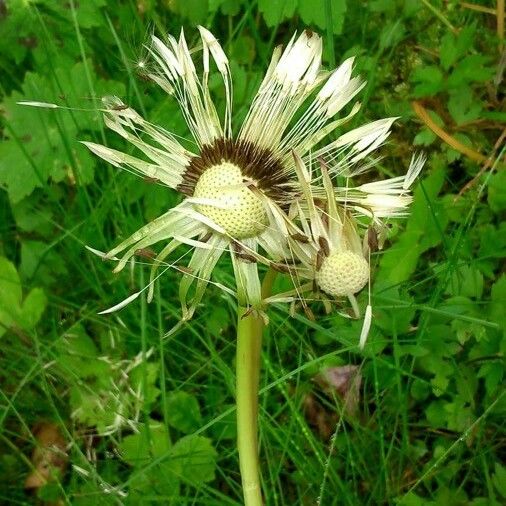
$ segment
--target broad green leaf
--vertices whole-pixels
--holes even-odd
[[[19,274],[23,279],[34,280],[34,282],[43,284],[47,286],[52,285],[57,282],[58,277],[68,273],[66,263],[56,250],[46,243],[39,241],[23,240],[21,244],[21,262],[19,268]]]
[[[492,481],[498,493],[506,500],[506,467],[503,466],[498,462],[495,463],[494,473],[492,477]]]
[[[79,24],[82,28],[91,28],[100,26],[104,24],[104,20],[101,8],[107,4],[107,0],[87,0],[84,2],[74,2],[76,19]]]
[[[460,320],[453,320],[451,323],[452,328],[455,332],[457,339],[461,345],[464,345],[469,339],[474,338],[479,342],[486,337],[486,330],[483,326],[476,323],[471,323]]]
[[[440,55],[440,59],[443,69],[447,70],[456,63],[458,59],[468,53],[472,46],[476,27],[471,25],[461,28],[457,35],[449,31],[447,31],[441,40]]]
[[[219,8],[222,14],[227,15],[234,16],[238,14],[241,10],[243,2],[243,0],[209,0],[209,11],[214,14]]]
[[[144,467],[148,462],[154,458],[160,457],[168,453],[170,448],[170,442],[168,433],[166,428],[162,423],[151,420],[149,423],[149,428],[144,425],[141,426],[138,433],[124,437],[119,445],[120,455],[127,463],[134,467]]]
[[[454,402],[446,403],[444,409],[447,415],[446,426],[449,430],[460,432],[464,432],[468,428],[469,428],[476,418],[471,408],[460,396],[456,396]]]
[[[171,2],[171,8],[173,9],[183,17],[187,19],[192,23],[196,25],[199,24],[205,24],[206,19],[209,9],[208,0],[176,0],[173,2]]]
[[[414,96],[419,97],[434,96],[442,90],[444,86],[443,79],[443,74],[439,68],[435,66],[425,65],[427,66],[422,66],[415,69],[411,76],[411,80],[416,83],[414,90]]]
[[[477,375],[480,378],[484,378],[486,391],[489,396],[493,396],[496,392],[498,386],[502,385],[505,373],[505,369],[503,365],[500,360],[492,362],[488,362],[482,365]]]
[[[494,283],[491,290],[491,301],[489,311],[490,318],[498,323],[502,328],[506,330],[506,320],[504,316],[506,313],[506,275],[502,274]]]
[[[464,57],[454,69],[448,78],[447,82],[448,88],[454,88],[459,87],[467,83],[481,83],[490,80],[494,73],[494,68],[485,66],[489,63],[489,58],[481,54],[474,54]]]
[[[23,301],[22,292],[22,288],[18,273],[14,265],[4,257],[0,257],[0,336],[4,334],[8,328],[15,326],[27,330],[33,329],[39,321],[47,305],[47,299],[42,289],[38,288],[32,289]]]
[[[36,231],[39,236],[45,236],[54,233],[51,222],[53,215],[53,211],[52,207],[47,205],[42,195],[33,194],[31,198],[24,199],[14,205],[10,205],[16,222],[17,227],[24,232],[32,232]],[[35,241],[23,241],[26,242],[37,242]]]
[[[326,12],[326,0],[298,0],[298,11],[303,21],[306,25],[314,24],[322,31],[326,30],[329,22]],[[342,33],[342,29],[344,22],[346,10],[346,0],[333,0],[331,3],[332,28],[334,35],[338,35]]]
[[[2,325],[0,328],[0,335],[5,329],[1,327],[10,327],[16,320],[19,316],[20,307],[22,298],[22,290],[18,274],[14,265],[4,257],[0,257],[0,322]]]
[[[121,456],[127,463],[139,469],[141,473],[143,468],[154,459],[161,458],[161,462],[156,468],[154,475],[162,473],[169,482],[173,483],[178,479],[196,486],[213,480],[215,475],[217,453],[209,439],[201,436],[186,436],[179,440],[171,447],[169,441],[167,430],[161,423],[151,421],[149,427],[143,426],[138,433],[125,437],[119,445]]]
[[[297,0],[258,0],[258,9],[262,14],[268,27],[273,27],[278,25],[286,19],[291,18],[294,14],[297,3]]]
[[[55,17],[60,16],[70,22],[72,22],[74,15],[79,25],[83,28],[90,28],[99,26],[103,24],[103,16],[100,9],[108,4],[106,0],[92,0],[68,2],[54,2],[54,0],[37,0],[51,11]]]
[[[0,55],[4,58],[8,58],[13,60],[15,64],[21,63],[28,53],[30,48],[40,43],[36,33],[36,19],[32,8],[26,0],[10,0],[7,7],[4,5],[5,12],[1,15]],[[1,5],[6,3],[3,1]]]
[[[436,134],[435,134],[428,128],[424,126],[414,138],[413,143],[416,146],[428,146],[432,144],[437,138]]]
[[[91,182],[93,175],[92,167],[96,160],[78,143],[79,137],[78,132],[82,130],[99,131],[102,125],[101,115],[97,112],[80,113],[57,110],[49,110],[19,105],[19,101],[34,100],[52,103],[63,103],[73,107],[90,107],[89,96],[98,97],[113,92],[124,93],[124,87],[112,81],[108,82],[95,78],[90,61],[86,65],[80,62],[71,67],[55,69],[54,74],[56,83],[35,73],[27,73],[22,86],[22,92],[15,92],[2,103],[8,123],[6,130],[7,138],[0,145],[0,183],[7,188],[11,202],[16,203],[33,192],[35,188],[44,186],[48,180],[60,182],[66,179],[72,185],[77,182],[82,185]],[[85,77],[90,71],[91,89]],[[90,101],[93,108],[97,102]],[[56,89],[62,90],[63,96],[59,93]]]
[[[47,304],[47,298],[44,292],[41,288],[33,288],[26,297],[22,305],[20,319],[23,327],[27,329],[34,328],[41,318]]]
[[[199,485],[213,480],[215,476],[217,453],[212,444],[210,439],[205,437],[189,435],[182,438],[176,442],[170,451],[170,459],[167,464],[172,472],[178,477],[194,485]]]
[[[444,70],[447,70],[454,64],[458,57],[458,49],[456,44],[455,37],[449,30],[441,39],[440,56],[441,65]]]
[[[474,96],[471,88],[467,86],[462,86],[450,91],[450,97],[448,103],[448,109],[453,118],[458,125],[477,119],[481,116],[482,107],[480,101]]]
[[[254,39],[246,35],[244,35],[234,40],[232,47],[232,52],[231,56],[238,64],[245,65],[251,65],[255,59],[256,53],[256,45]]]
[[[166,498],[173,497],[177,498],[179,491],[179,478],[170,472],[170,464],[166,459],[154,466],[150,466],[151,462],[158,458],[165,457],[169,458],[170,446],[169,436],[166,427],[162,424],[153,420],[149,420],[149,427],[142,425],[138,433],[126,436],[119,445],[120,454],[123,459],[134,468],[129,480],[129,488],[131,504],[138,504],[146,494],[152,495],[159,494]]]
[[[430,393],[430,388],[426,382],[419,379],[416,379],[412,382],[410,391],[413,398],[419,401],[423,401],[429,397]]]
[[[143,402],[149,405],[155,401],[160,394],[160,390],[155,386],[158,379],[159,369],[158,364],[145,362],[140,364],[132,370],[129,376],[132,388],[136,391],[142,393],[143,397]],[[144,379],[146,379],[146,384],[144,383]]]
[[[445,404],[442,400],[436,400],[431,402],[425,410],[425,415],[431,427],[436,428],[442,428],[446,427],[446,413],[444,408]]]
[[[196,431],[202,424],[202,419],[198,402],[196,397],[183,391],[169,393],[167,396],[168,421],[170,425],[184,433],[190,433]]]
[[[489,182],[488,189],[488,202],[490,206],[494,212],[500,212],[506,210],[506,170],[500,170],[492,175]]]
[[[398,506],[429,506],[429,502],[426,499],[419,496],[412,492],[409,492],[399,499],[395,499],[395,504]]]
[[[380,13],[384,13],[392,15],[396,11],[397,5],[396,0],[373,0],[368,3],[368,8],[371,12]]]
[[[482,297],[484,284],[483,275],[477,268],[472,265],[461,265],[452,270],[452,275],[451,280],[447,288],[447,293],[453,295],[460,295],[466,297],[479,299]]]
[[[397,334],[406,333],[409,329],[410,324],[415,315],[415,309],[409,305],[414,301],[405,291],[400,292],[399,287],[393,286],[382,287],[376,283],[374,286],[374,292],[381,301],[385,300],[388,306],[393,307],[389,309],[376,308],[374,311],[374,323],[388,334],[394,332]]]
[[[380,37],[380,47],[383,49],[394,47],[401,41],[405,34],[405,26],[399,19],[386,23],[381,32]]]

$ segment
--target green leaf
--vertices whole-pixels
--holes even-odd
[[[432,144],[437,138],[436,134],[426,127],[423,127],[420,131],[415,137],[413,143],[416,146],[428,146]]]
[[[415,69],[411,76],[411,80],[416,83],[414,90],[414,96],[417,97],[433,96],[443,90],[443,74],[438,67],[427,65]]]
[[[449,31],[441,38],[440,57],[441,65],[443,69],[447,70],[454,64],[458,57],[458,50],[455,39],[454,35]]]
[[[36,22],[35,10],[31,4],[25,0],[10,0],[6,7],[4,1],[2,4],[6,12],[0,15],[1,30],[0,43],[0,54],[4,59],[10,58],[17,64],[21,63],[28,53],[29,48],[39,43],[36,30],[37,23]]]
[[[371,12],[380,13],[384,13],[392,15],[396,11],[397,5],[396,0],[373,0],[369,2],[368,7]]]
[[[192,23],[196,25],[199,24],[204,24],[209,10],[208,0],[176,0],[173,2],[171,2],[171,8],[173,9],[183,17],[188,19]]]
[[[133,389],[142,393],[145,405],[151,405],[158,397],[161,391],[155,386],[158,379],[159,372],[159,368],[158,364],[145,362],[140,364],[131,371],[129,376],[131,383]]]
[[[21,310],[20,321],[23,327],[29,329],[34,328],[39,321],[47,305],[47,298],[44,292],[41,288],[34,288],[28,294],[23,303]]]
[[[409,329],[410,324],[415,315],[415,309],[409,305],[414,301],[405,291],[400,291],[398,286],[389,286],[383,287],[379,284],[375,283],[374,288],[374,292],[380,298],[387,301],[391,309],[383,309],[381,308],[375,309],[375,313],[374,324],[389,333],[396,332],[397,334],[406,333]]]
[[[170,461],[165,460],[154,466],[149,466],[149,463],[158,458],[165,457],[169,458],[170,448],[170,441],[166,426],[150,419],[149,426],[142,424],[138,433],[124,437],[119,446],[120,455],[126,462],[135,468],[129,479],[129,491],[132,496],[133,504],[137,504],[143,500],[143,494],[162,494],[166,499],[170,497],[177,497],[179,490],[179,479],[171,471]]]
[[[192,435],[186,436],[176,442],[170,452],[170,461],[166,463],[170,465],[170,470],[177,476],[194,485],[199,485],[213,480],[215,476],[217,452],[212,445],[211,440],[205,437]]]
[[[495,394],[498,386],[501,385],[505,374],[505,369],[502,363],[499,360],[494,362],[488,362],[482,365],[477,375],[477,377],[485,379],[485,387],[488,395],[491,396]]]
[[[39,3],[44,4],[46,8],[51,10],[54,17],[61,17],[72,23],[74,15],[81,28],[91,28],[99,26],[103,24],[103,17],[100,9],[107,4],[107,0],[92,0],[68,2],[55,2],[52,0],[39,0]]]
[[[80,324],[75,324],[56,342],[55,347],[57,351],[56,360],[59,367],[59,371],[62,377],[67,378],[70,373],[85,381],[78,384],[74,392],[74,399],[91,396],[90,402],[93,402],[93,396],[94,394],[100,404],[99,393],[99,389],[104,388],[110,389],[111,385],[111,368],[108,362],[100,359],[98,350],[93,340],[86,332],[85,328]],[[92,420],[91,426],[96,423],[93,415],[89,415],[83,410],[82,420]],[[74,400],[75,407],[79,408],[81,400]],[[103,418],[99,415],[100,420]]]
[[[491,301],[489,309],[489,315],[491,319],[499,324],[504,329],[506,329],[506,322],[504,316],[506,313],[506,275],[502,274],[495,282],[492,287],[491,292]]]
[[[328,0],[298,0],[298,11],[304,23],[308,25],[314,24],[323,31],[327,29],[329,21],[326,11],[326,4]],[[330,4],[331,6],[332,26],[333,34],[338,35],[342,33],[342,29],[344,22],[346,10],[346,0],[331,0]]]
[[[258,9],[263,16],[267,26],[272,27],[276,26],[286,19],[291,18],[294,14],[297,3],[297,0],[258,0]]]
[[[447,293],[453,295],[457,295],[479,299],[482,297],[484,285],[483,274],[475,267],[471,265],[460,265],[452,271],[451,281],[447,288]]]
[[[394,47],[402,40],[405,35],[405,26],[399,19],[386,23],[381,32],[380,37],[380,48],[383,49]]]
[[[446,425],[446,413],[444,409],[444,402],[441,400],[437,400],[430,403],[428,407],[425,410],[425,414],[428,421],[431,427],[438,428],[444,428]]]
[[[21,262],[19,268],[19,274],[24,279],[32,280],[45,285],[52,285],[57,281],[58,277],[67,273],[66,265],[62,257],[58,254],[56,249],[43,242],[39,241],[23,240],[21,244]]]
[[[84,2],[74,2],[76,18],[79,25],[83,28],[89,28],[101,26],[104,23],[102,14],[100,9],[107,4],[107,0],[87,0]]]
[[[409,492],[401,498],[395,500],[395,504],[398,506],[428,506],[429,504],[427,500],[419,496],[412,492]]]
[[[242,0],[209,0],[209,11],[212,13],[216,13],[219,8],[222,14],[227,15],[234,16],[238,14],[241,10],[243,2]]]
[[[494,473],[492,477],[492,481],[498,493],[506,500],[506,467],[503,466],[498,462],[495,463]]]
[[[18,274],[15,266],[4,257],[0,257],[0,322],[5,326],[10,327],[15,321],[16,317],[18,317],[22,298],[22,290]],[[2,332],[2,328],[0,326],[0,332]]]
[[[476,419],[471,408],[460,396],[456,396],[454,402],[446,403],[444,407],[446,414],[446,427],[451,430],[459,432],[464,432]]]
[[[486,337],[486,330],[483,326],[476,323],[472,323],[466,322],[459,320],[453,320],[451,323],[452,329],[453,329],[460,344],[463,345],[470,339],[474,337],[478,342]]]
[[[27,330],[33,329],[39,321],[47,305],[47,299],[41,288],[34,288],[23,301],[21,284],[18,273],[14,265],[4,257],[0,257],[0,336],[4,334],[8,328],[15,326]]]
[[[185,433],[190,433],[196,431],[202,424],[202,419],[198,402],[196,397],[183,391],[171,392],[167,397],[168,422],[171,426]]]
[[[170,447],[170,442],[167,428],[161,423],[151,420],[148,427],[142,424],[138,433],[127,436],[122,440],[119,446],[121,457],[130,465],[134,467],[143,467],[151,460],[162,456],[168,454]]]
[[[18,228],[25,232],[31,232],[36,231],[38,235],[45,236],[54,233],[51,223],[53,212],[52,208],[45,203],[40,195],[32,195],[33,198],[25,199],[16,204],[11,206],[12,211]],[[23,241],[35,243],[37,241]],[[47,244],[43,246],[47,249]]]
[[[138,433],[125,437],[119,445],[120,453],[123,459],[132,466],[141,469],[154,459],[163,458],[155,474],[162,474],[171,481],[182,480],[193,485],[199,485],[213,480],[215,475],[217,453],[209,439],[201,436],[186,436],[179,440],[171,447],[169,441],[167,429],[161,423],[150,421],[149,428],[144,425]]]
[[[488,190],[488,202],[493,211],[497,213],[506,210],[506,170],[502,170],[497,172],[492,175],[489,181]]]
[[[448,108],[450,113],[457,124],[460,125],[460,124],[478,119],[481,115],[482,108],[480,102],[475,99],[472,90],[469,86],[462,86],[450,91],[450,97],[448,103]]]
[[[494,73],[493,68],[484,66],[489,62],[489,58],[481,54],[473,54],[464,57],[454,69],[448,78],[447,82],[448,88],[454,88],[471,83],[481,83],[490,80]]]
[[[457,35],[449,31],[445,33],[441,40],[440,55],[440,59],[443,69],[448,70],[453,65],[463,56],[469,52],[473,44],[476,27],[472,25],[461,28]]]
[[[85,148],[78,143],[78,132],[82,130],[98,131],[102,126],[102,119],[99,113],[81,113],[37,108],[19,105],[19,101],[34,100],[51,103],[59,103],[63,101],[70,106],[82,107],[86,97],[113,93],[124,94],[124,86],[114,82],[96,79],[90,62],[80,62],[71,67],[54,69],[54,81],[33,73],[26,74],[21,93],[15,92],[2,103],[8,123],[6,131],[7,138],[0,145],[0,181],[7,189],[11,202],[16,203],[33,192],[35,188],[44,186],[49,179],[59,182],[67,178],[72,185],[76,180],[81,184],[90,183],[93,178],[93,167],[95,160]],[[65,91],[63,99],[55,90],[60,88]],[[91,90],[85,77],[90,72]]]
[[[416,378],[413,382],[411,386],[411,394],[413,398],[419,401],[424,401],[429,397],[430,393],[430,389],[428,384],[420,379]]]

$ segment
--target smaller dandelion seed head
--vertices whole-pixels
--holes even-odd
[[[349,251],[342,252],[334,252],[324,259],[319,270],[316,275],[316,282],[320,289],[332,296],[343,296],[352,295],[360,291],[367,283],[369,279],[369,264],[362,255]]]

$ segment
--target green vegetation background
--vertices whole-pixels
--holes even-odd
[[[101,95],[116,94],[154,122],[185,136],[187,132],[175,102],[137,72],[150,32],[177,34],[183,26],[191,47],[198,43],[197,23],[212,29],[230,57],[234,84],[235,125],[240,124],[275,47],[306,27],[324,35],[324,64],[328,67],[356,54],[358,72],[369,81],[360,98],[364,106],[354,125],[387,116],[400,116],[374,178],[403,174],[416,144],[429,154],[409,220],[393,223],[387,250],[374,256],[373,329],[363,354],[356,347],[361,324],[316,308],[316,323],[300,315],[290,319],[286,307],[273,307],[264,346],[260,420],[262,472],[267,505],[467,505],[498,505],[506,502],[504,369],[506,289],[503,261],[506,249],[506,173],[504,169],[504,68],[494,2],[477,1],[478,11],[458,1],[342,0],[6,0],[0,4],[0,503],[237,505],[241,503],[234,421],[234,301],[212,286],[194,320],[167,337],[166,333],[178,322],[177,271],[167,273],[151,306],[139,299],[114,316],[96,315],[144,285],[146,258],[119,274],[84,249],[85,244],[105,251],[175,203],[178,195],[108,166],[89,154],[77,140],[93,140],[126,150],[125,142],[106,130],[96,109]],[[347,408],[337,390],[324,389],[314,378],[326,368],[359,365],[362,381],[354,411]],[[35,448],[61,457],[48,484],[25,492],[25,481],[38,463],[31,453]],[[68,111],[20,107],[19,100],[47,101],[70,107]],[[39,434],[41,426],[57,428],[61,436],[47,442]],[[214,278],[223,283],[232,283],[230,268],[224,263]],[[219,80],[211,80],[212,94],[223,105]]]

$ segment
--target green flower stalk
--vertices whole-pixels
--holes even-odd
[[[260,371],[260,360],[263,326],[263,319],[259,314],[239,305],[238,310],[237,334],[236,375],[237,441],[245,506],[262,506],[262,497],[260,481],[260,471],[258,449],[258,394]]]

